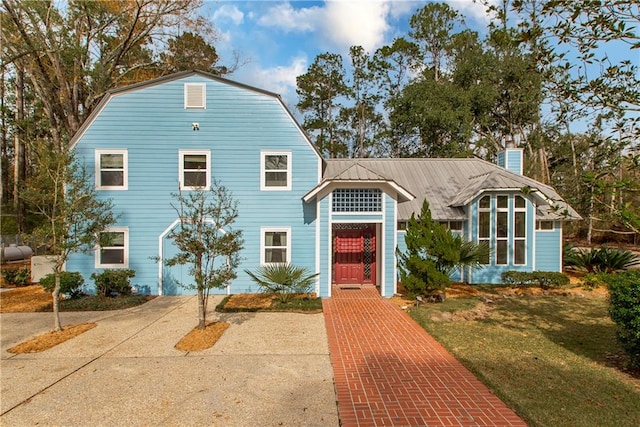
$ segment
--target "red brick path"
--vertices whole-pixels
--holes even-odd
[[[334,286],[331,298],[322,300],[335,379],[339,415],[342,426],[526,426],[522,420],[403,311],[380,296],[374,286],[364,286],[360,289],[340,289]]]

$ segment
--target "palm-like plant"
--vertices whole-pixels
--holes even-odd
[[[570,247],[564,251],[564,266],[571,266],[592,273],[598,273],[602,272],[607,273],[624,270],[636,265],[640,265],[640,256],[633,254],[630,250],[616,249],[612,249],[605,246],[598,249],[576,249]]]
[[[300,267],[285,263],[280,263],[260,266],[255,273],[245,269],[245,271],[258,285],[261,291],[267,293],[274,294],[280,303],[288,303],[295,294],[310,292],[315,280],[319,273],[312,274],[306,267]]]

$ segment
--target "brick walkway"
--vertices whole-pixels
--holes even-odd
[[[527,426],[524,422],[404,312],[380,296],[373,286],[365,286],[361,289],[340,289],[334,286],[331,298],[322,300],[335,379],[339,415],[342,427],[362,426]]]

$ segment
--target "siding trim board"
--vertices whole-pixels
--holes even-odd
[[[176,219],[159,235],[158,240],[158,295],[161,296],[163,295],[163,271],[164,263],[163,248],[164,240],[167,236],[181,221],[180,219]]]

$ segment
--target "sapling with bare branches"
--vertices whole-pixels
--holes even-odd
[[[117,221],[112,212],[112,203],[110,199],[102,199],[97,196],[91,177],[85,167],[76,162],[74,153],[63,147],[53,147],[42,142],[34,147],[37,171],[27,182],[26,188],[20,194],[27,205],[41,220],[29,235],[31,241],[47,248],[54,258],[53,269],[55,284],[52,291],[54,319],[54,331],[62,330],[59,313],[60,277],[66,262],[72,253],[84,253],[93,252],[100,242],[102,232]]]
[[[172,204],[180,219],[180,224],[169,235],[179,251],[175,256],[164,260],[166,266],[189,265],[189,274],[193,279],[193,283],[179,283],[183,288],[197,291],[198,313],[198,329],[205,329],[208,298],[211,290],[223,288],[237,277],[236,270],[240,261],[239,253],[243,246],[242,232],[231,228],[238,216],[237,202],[225,187],[214,181],[210,190],[198,189],[174,194],[177,204]]]

